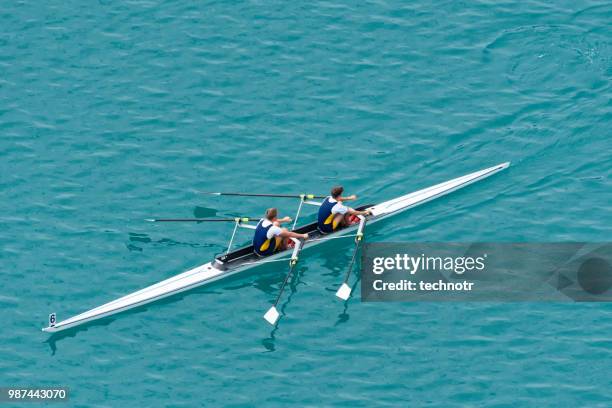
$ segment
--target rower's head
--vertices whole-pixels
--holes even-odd
[[[266,210],[265,217],[265,218],[271,221],[272,221],[277,218],[278,214],[278,212],[277,208],[269,208]]]
[[[336,186],[331,189],[331,197],[335,199],[339,197],[340,197],[344,190],[342,186]]]

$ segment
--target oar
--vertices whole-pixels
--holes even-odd
[[[279,318],[280,314],[277,309],[277,306],[282,296],[282,294],[287,283],[292,275],[293,270],[298,261],[298,255],[301,249],[301,247],[304,241],[293,238],[295,245],[290,261],[290,266],[289,271],[281,287],[278,295],[272,307],[267,311],[263,317],[266,321],[272,325],[275,325]]]
[[[185,218],[163,219],[145,219],[145,221],[150,222],[239,222],[258,221],[262,217],[237,217],[235,218]]]
[[[360,222],[357,234],[355,240],[355,245],[353,254],[343,283],[336,293],[337,297],[343,300],[347,300],[350,295],[352,290],[348,283],[349,278],[352,271],[353,266],[355,262],[357,254],[363,239],[363,230],[365,226],[365,217],[359,215]]]
[[[268,197],[291,198],[303,198],[307,199],[322,198],[326,198],[326,196],[323,196],[311,194],[269,194],[249,193],[227,192],[200,192],[203,194],[221,196],[238,196],[261,197]]]

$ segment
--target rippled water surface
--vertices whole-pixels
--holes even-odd
[[[598,304],[365,304],[354,298],[344,305],[333,297],[350,257],[351,243],[337,241],[305,254],[284,306],[286,314],[274,331],[260,318],[276,295],[287,268],[280,263],[53,338],[39,332],[52,310],[63,318],[208,261],[228,243],[231,225],[148,224],[141,220],[156,216],[258,215],[270,205],[292,214],[296,201],[206,197],[197,191],[326,192],[331,184],[342,183],[365,202],[380,201],[504,161],[513,161],[512,168],[486,181],[378,225],[367,239],[376,241],[609,241],[612,233],[612,143],[611,139],[612,7],[609,2],[337,2],[265,2],[101,1],[6,2],[0,12],[0,308],[2,312],[0,385],[63,385],[71,388],[73,406],[253,406],[468,406],[610,406],[611,307]]]

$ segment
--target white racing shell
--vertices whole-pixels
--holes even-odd
[[[57,332],[112,315],[162,299],[218,280],[255,267],[260,263],[256,259],[252,262],[245,262],[243,255],[226,264],[219,262],[209,262],[145,288],[122,297],[42,329],[46,332]],[[447,194],[490,176],[508,167],[511,163],[507,162],[451,180],[369,207],[372,212],[367,221],[368,225],[388,217],[402,212]],[[326,237],[345,235],[356,230],[357,225],[353,225],[327,235]],[[305,241],[304,249],[314,246],[325,241],[321,240]],[[285,251],[266,257],[265,261],[288,255]],[[307,231],[305,226],[298,230]],[[260,262],[265,260],[259,257]]]

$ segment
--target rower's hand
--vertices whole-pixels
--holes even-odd
[[[306,240],[309,238],[309,234],[307,233],[303,234],[302,233],[302,237],[305,241]]]
[[[354,194],[350,196],[347,198],[350,200],[356,200],[357,198],[358,197]]]
[[[282,222],[290,222],[293,220],[289,217],[288,216],[284,217],[281,221]]]

